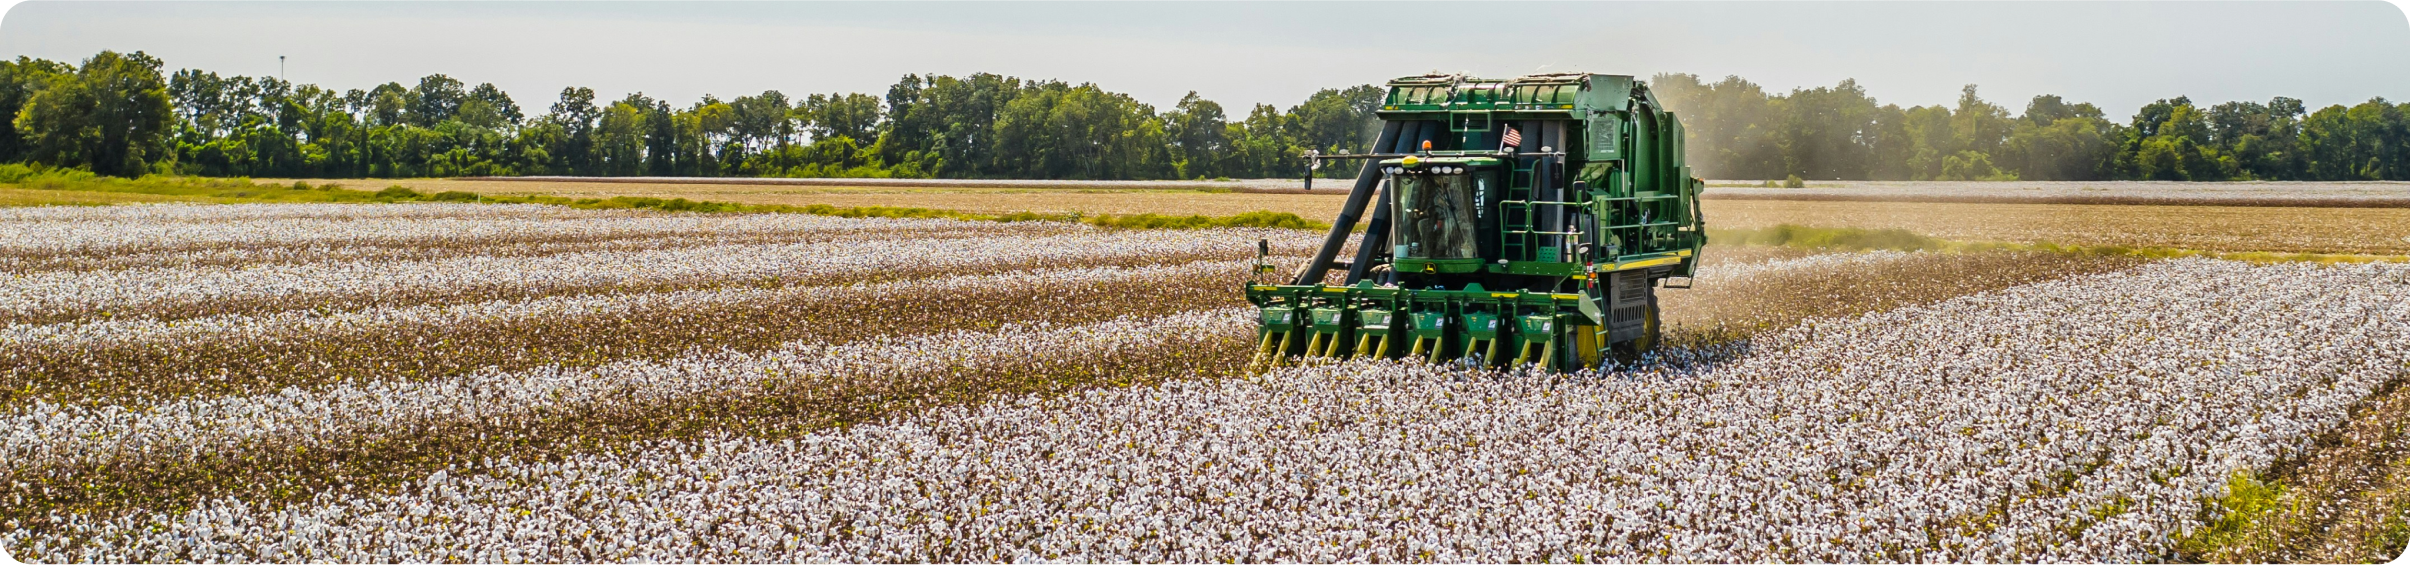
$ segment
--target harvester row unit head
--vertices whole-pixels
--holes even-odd
[[[1322,248],[1288,285],[1258,280],[1247,285],[1246,297],[1261,310],[1258,363],[1276,363],[1291,357],[1404,357],[1485,365],[1536,364],[1555,371],[1598,366],[1609,358],[1630,358],[1654,347],[1658,333],[1657,287],[1692,276],[1706,239],[1696,199],[1703,185],[1685,166],[1682,127],[1641,82],[1629,76],[1565,73],[1496,80],[1453,75],[1410,76],[1390,81],[1379,116],[1384,123],[1373,145],[1362,154],[1312,155],[1315,159],[1354,159],[1363,162],[1355,183]],[[1360,219],[1365,225],[1352,260],[1339,260]]]

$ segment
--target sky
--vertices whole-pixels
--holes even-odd
[[[274,76],[281,71],[288,80],[350,90],[441,72],[470,84],[494,82],[532,113],[542,112],[565,86],[591,86],[603,100],[639,91],[683,106],[707,94],[728,98],[775,89],[794,97],[824,92],[882,93],[906,73],[961,75],[982,72],[1096,84],[1166,110],[1191,90],[1241,116],[1255,103],[1290,107],[1315,91],[1436,71],[1491,77],[1574,70],[1613,74],[1693,73],[1711,80],[1734,74],[1777,92],[1856,79],[1875,99],[1904,106],[1953,103],[1966,84],[2014,112],[2037,93],[2096,103],[2116,117],[2155,100],[2183,95],[2204,103],[2292,96],[2317,106],[2410,98],[2410,16],[2385,2],[1587,2],[1583,3],[1427,2],[1253,3],[1249,2],[1043,3],[973,2],[146,2],[32,1],[17,3],[0,18],[0,55],[79,61],[101,50],[145,51],[164,60],[168,69],[195,68],[227,75]]]

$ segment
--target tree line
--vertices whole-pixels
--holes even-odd
[[[637,92],[615,101],[598,101],[592,88],[568,87],[539,114],[489,83],[472,86],[443,74],[347,92],[268,77],[223,76],[194,69],[163,73],[161,60],[143,53],[104,52],[77,65],[24,57],[0,63],[0,113],[0,161],[83,168],[110,175],[168,174],[271,177],[413,177],[529,175],[1133,179],[1302,176],[1305,150],[1333,151],[1370,144],[1382,90],[1372,85],[1322,90],[1286,110],[1260,103],[1235,122],[1220,105],[1191,93],[1168,112],[1092,85],[974,73],[966,77],[906,75],[881,97],[857,92],[791,97],[776,90],[726,100],[710,95],[682,108]]]
[[[2334,105],[2309,113],[2301,100],[2279,96],[2266,103],[2235,101],[2203,107],[2182,96],[2154,101],[2120,124],[2089,103],[2071,103],[2056,95],[2034,96],[2019,115],[1979,97],[1975,85],[1965,86],[1955,105],[1902,107],[1879,103],[1852,79],[1835,85],[1775,94],[1736,76],[1709,84],[1692,74],[1659,74],[1650,83],[1663,102],[1679,114],[1688,132],[1689,159],[1695,170],[1710,178],[1779,179],[1793,174],[1808,179],[1885,180],[2410,180],[2410,103],[2392,104],[2379,97],[2354,106]]]
[[[161,61],[144,53],[101,52],[77,65],[24,57],[0,63],[1,161],[83,169],[116,176],[392,177],[544,175],[1098,179],[1176,179],[1302,176],[1304,151],[1361,151],[1377,132],[1382,89],[1374,84],[1322,90],[1286,109],[1259,103],[1239,117],[1192,92],[1166,111],[1098,86],[994,75],[906,75],[883,94],[835,93],[792,97],[775,90],[726,100],[710,95],[683,107],[639,93],[601,102],[590,88],[567,87],[538,114],[489,83],[472,86],[444,74],[344,91],[265,77],[226,76],[190,69],[166,73]],[[2379,100],[2309,112],[2298,99],[2223,103],[2205,109],[2180,96],[2150,104],[2124,123],[2112,121],[2093,105],[2038,95],[2015,117],[1967,87],[1955,106],[1880,105],[1853,81],[1776,95],[1735,76],[1710,84],[1691,74],[1659,74],[1651,86],[1688,127],[1695,171],[1710,178],[1929,179],[2410,180],[2410,107]],[[1348,167],[1327,167],[1319,174],[1346,177]]]

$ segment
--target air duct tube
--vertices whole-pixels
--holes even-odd
[[[1367,203],[1373,195],[1381,177],[1377,162],[1368,160],[1361,166],[1359,175],[1339,215],[1334,221],[1324,244],[1311,261],[1292,284],[1299,285],[1320,284],[1328,273],[1333,261],[1351,234]],[[1385,122],[1382,130],[1369,152],[1378,152],[1379,148],[1391,146],[1399,139],[1402,122]],[[1351,264],[1351,273],[1355,270]]]
[[[1364,279],[1376,257],[1380,256],[1382,250],[1388,243],[1391,220],[1391,189],[1387,183],[1381,183],[1373,213],[1367,221],[1365,234],[1359,245],[1359,249],[1351,262],[1345,282],[1350,285]]]

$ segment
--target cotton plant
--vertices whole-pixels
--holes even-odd
[[[1321,235],[1291,230],[1106,230],[1083,225],[574,210],[540,205],[311,205],[0,209],[0,380],[0,487],[12,503],[0,540],[17,558],[44,561],[1043,561],[2132,561],[2160,559],[2203,522],[2235,473],[2264,471],[2341,424],[2349,408],[2410,371],[2410,267],[2084,258],[2065,254],[1712,250],[1693,290],[1664,295],[1675,345],[1633,362],[1569,374],[1376,360],[1302,361],[1251,373],[1255,314],[1235,297],[1261,238],[1288,269]]]
[[[2154,559],[2194,528],[2231,473],[2264,468],[2342,422],[2346,407],[2410,368],[2410,297],[2399,265],[2319,267],[2191,259],[1998,291],[1850,318],[1823,319],[1754,337],[1748,347],[1586,373],[1486,372],[1389,360],[1310,364],[1239,378],[1193,380],[929,409],[888,421],[775,440],[733,434],[637,441],[611,453],[500,462],[482,473],[433,473],[394,493],[324,493],[304,503],[271,506],[223,498],[180,512],[72,520],[39,534],[20,533],[11,547],[57,549],[60,559],[677,561],[866,560],[1629,561],[2129,561]],[[1194,320],[1223,331],[1244,332],[1244,316],[1218,313]]]
[[[1127,263],[1243,258],[1251,250],[1248,230],[1181,231],[1177,230],[1121,231],[1091,229],[1057,235],[949,235],[939,231],[911,238],[879,233],[839,235],[801,243],[707,245],[636,251],[592,251],[530,257],[474,255],[419,261],[356,261],[157,267],[102,271],[58,271],[23,273],[0,282],[0,319],[13,323],[46,323],[142,313],[157,317],[186,317],[226,313],[357,306],[367,304],[645,290],[945,274],[971,270],[997,270],[1094,265],[1115,260]]]

